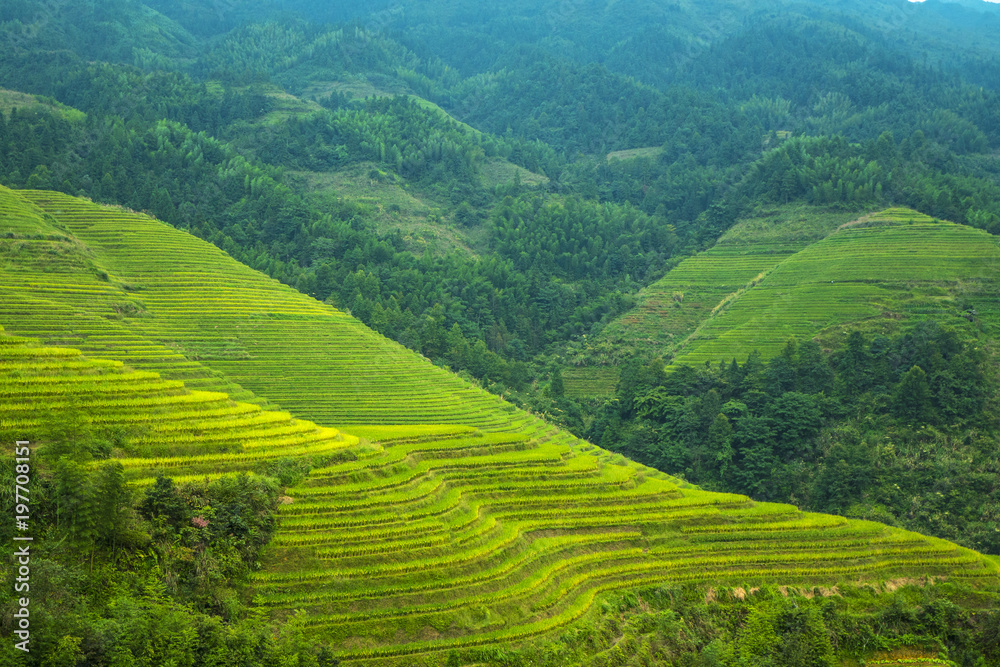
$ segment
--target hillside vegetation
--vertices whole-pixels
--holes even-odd
[[[711,318],[703,322],[675,363],[701,364],[707,361],[742,359],[756,348],[765,359],[778,353],[790,337],[807,338],[830,327],[877,317],[926,316],[962,300],[990,325],[1000,323],[1000,313],[986,295],[997,292],[1000,272],[1000,250],[996,238],[981,231],[936,220],[909,210],[890,209],[841,227],[835,233],[761,272],[743,293],[717,303]]]
[[[522,2],[503,11],[458,3],[404,3],[390,11],[368,3],[345,3],[335,8],[289,0],[261,5],[122,1],[62,13],[36,0],[21,0],[5,12],[0,80],[18,103],[0,122],[0,181],[9,186],[54,190],[142,210],[211,242],[246,264],[357,317],[368,326],[490,390],[583,434],[591,409],[562,403],[547,389],[568,365],[598,363],[600,372],[573,367],[566,375],[570,397],[608,395],[630,347],[615,345],[617,324],[586,359],[603,328],[634,306],[636,295],[681,260],[711,246],[738,218],[806,202],[838,215],[902,206],[993,232],[1000,228],[996,159],[997,69],[989,29],[995,7],[976,12],[951,4],[848,3],[826,8],[807,2],[756,3],[734,2],[612,5],[598,9]],[[40,113],[26,92],[58,100],[62,114]],[[960,30],[969,36],[957,49],[940,35]],[[647,321],[638,340],[656,339],[660,328]]]
[[[953,544],[875,523],[801,512],[790,505],[754,502],[745,496],[707,492],[595,448],[467,385],[334,310],[243,267],[202,241],[143,216],[48,192],[3,190],[3,280],[2,347],[6,433],[38,433],[61,516],[90,517],[59,526],[85,551],[100,547],[110,525],[94,494],[58,494],[72,476],[99,489],[98,471],[118,469],[147,498],[139,509],[192,548],[194,562],[208,564],[199,536],[224,516],[184,501],[173,484],[215,479],[218,474],[249,470],[285,485],[274,536],[249,580],[256,601],[316,640],[328,641],[331,658],[358,664],[442,664],[453,652],[512,645],[573,627],[611,593],[669,581],[752,586],[767,583],[800,586],[942,575],[971,582],[993,583],[1000,572],[995,562]],[[35,398],[52,397],[51,409],[75,414],[76,428],[97,433],[88,451],[66,451]],[[221,393],[191,388],[174,377],[202,386],[235,381],[254,398],[278,402],[294,415],[231,400]],[[69,609],[43,617],[54,638],[70,636],[81,621]],[[119,549],[141,549],[141,542],[118,539]],[[106,637],[101,651],[127,646]],[[194,578],[190,594],[208,590]],[[10,333],[60,342],[55,346]],[[176,480],[156,479],[166,471]]]
[[[742,363],[751,352],[758,351],[764,360],[778,354],[789,340],[833,335],[847,325],[864,327],[881,318],[897,320],[920,319],[975,310],[977,321],[991,330],[1000,320],[1000,313],[988,296],[996,291],[1000,254],[996,238],[965,226],[939,221],[911,210],[891,209],[862,216],[810,207],[788,206],[774,209],[769,215],[748,218],[735,225],[709,249],[681,262],[658,281],[640,291],[636,308],[609,324],[571,359],[581,377],[600,374],[599,365],[616,364],[636,353],[648,357],[662,357],[674,364],[700,365],[736,359]]]
[[[852,213],[827,211],[810,207],[791,206],[775,209],[769,214],[740,221],[724,234],[713,247],[681,262],[662,278],[639,292],[636,307],[627,314],[610,323],[592,345],[614,349],[619,358],[625,358],[631,352],[660,356],[669,355],[685,345],[694,332],[746,290],[754,286],[776,266],[852,219]]]
[[[0,327],[0,429],[8,440],[32,438],[32,650],[25,665],[331,667],[342,662],[373,665],[791,667],[907,661],[972,667],[1000,662],[997,556],[1000,546],[1000,324],[997,245],[1000,206],[1000,5],[979,0],[696,0],[595,2],[439,0],[5,0],[0,3]],[[0,633],[11,633],[19,604],[3,588]],[[8,555],[15,526],[0,522]],[[0,484],[0,497],[16,508],[12,488]]]
[[[996,301],[1000,246],[994,236],[903,209],[888,209],[839,224],[843,217],[788,206],[770,218],[751,218],[736,225],[711,249],[686,260],[643,293],[638,309],[609,326],[577,359],[616,362],[602,353],[609,348],[621,350],[620,372],[601,399],[592,401],[594,416],[585,433],[591,441],[701,485],[799,505],[804,508],[867,517],[956,540],[991,553],[999,550],[995,481],[998,477],[996,337],[1000,316]],[[581,393],[573,383],[608,372],[608,366],[581,366],[566,372],[566,390]],[[629,360],[627,351],[639,351],[647,361]]]

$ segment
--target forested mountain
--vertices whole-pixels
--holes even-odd
[[[603,447],[708,488],[894,524],[998,555],[998,317],[994,281],[1000,209],[1000,5],[985,1],[665,0],[427,1],[207,0],[8,1],[0,9],[0,184],[16,189],[51,190],[144,212],[208,241],[246,265],[338,309],[474,384]]]

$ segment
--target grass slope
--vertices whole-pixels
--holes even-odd
[[[437,202],[411,187],[399,176],[382,170],[373,162],[362,162],[334,171],[298,171],[290,173],[302,181],[303,186],[321,202],[325,199],[337,200],[343,198],[366,207],[369,219],[374,221],[378,232],[385,235],[397,229],[402,233],[407,249],[419,255],[427,251],[439,256],[455,250],[471,257],[475,254],[470,246],[474,243],[469,232],[443,220],[443,209]]]
[[[939,314],[973,308],[982,323],[1000,324],[1000,309],[990,295],[1000,290],[1000,250],[994,237],[969,227],[935,220],[906,209],[892,209],[858,219],[852,214],[825,211],[806,206],[787,206],[739,222],[710,249],[685,260],[640,294],[637,307],[610,324],[593,344],[598,347],[672,358],[675,363],[701,364],[736,358],[742,362],[755,348],[766,358],[777,354],[791,337],[808,338],[835,331],[842,326]],[[579,395],[611,393],[605,366],[572,369],[573,385],[566,392]]]
[[[48,192],[0,191],[1,321],[8,331],[0,337],[0,399],[6,426],[16,429],[43,417],[39,406],[51,401],[75,402],[97,422],[139,424],[115,452],[138,484],[165,470],[179,475],[239,471],[277,457],[304,456],[323,460],[300,484],[287,490],[280,527],[254,583],[258,601],[278,617],[304,612],[313,637],[328,641],[346,664],[443,665],[450,649],[497,646],[546,637],[586,616],[603,593],[666,582],[811,585],[929,575],[996,582],[1000,575],[997,562],[947,542],[869,522],[799,512],[793,506],[754,502],[743,496],[705,492],[573,438],[459,381],[338,312],[250,271],[208,244],[143,216]],[[174,374],[203,384],[228,382],[291,409],[295,417],[180,383]],[[26,339],[25,332],[85,349],[87,353]],[[314,415],[318,425],[296,418]]]
[[[924,316],[945,310],[966,292],[979,304],[979,317],[992,323],[1000,318],[997,305],[979,297],[997,291],[1000,274],[1000,250],[996,238],[981,230],[936,220],[909,210],[891,209],[840,227],[836,232],[777,264],[756,285],[729,301],[702,324],[674,362],[696,364],[736,358],[742,361],[755,348],[766,358],[778,354],[790,337],[809,338],[831,327],[876,318],[902,318]]]
[[[609,324],[592,343],[595,349],[614,350],[613,354],[604,354],[597,365],[581,366],[567,371],[566,393],[571,396],[598,396],[612,394],[617,380],[617,367],[607,365],[636,355],[669,356],[719,308],[783,261],[852,219],[852,214],[827,211],[808,206],[792,205],[761,212],[736,224],[709,249],[683,261],[659,280],[640,291],[636,307]]]
[[[20,112],[35,114],[40,113],[51,114],[72,122],[82,122],[85,117],[85,113],[62,104],[52,99],[11,90],[0,89],[0,114],[9,117],[12,110],[16,109]]]

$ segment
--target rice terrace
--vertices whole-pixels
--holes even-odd
[[[999,287],[996,277],[1000,268],[1000,257],[994,237],[905,209],[890,209],[854,219],[850,214],[818,214],[805,207],[774,210],[770,217],[746,220],[730,229],[713,248],[688,259],[642,293],[638,309],[609,326],[601,335],[618,346],[673,351],[674,363],[697,365],[735,358],[742,360],[755,349],[767,358],[776,355],[790,338],[806,338],[840,325],[895,314],[934,314],[956,298],[950,290],[957,289],[988,318],[998,318],[997,309],[990,297]]]
[[[797,587],[915,577],[941,577],[972,582],[996,580],[998,562],[947,542],[879,524],[799,511],[791,505],[757,502],[740,495],[709,492],[599,449],[461,382],[340,313],[248,270],[202,241],[141,215],[101,207],[57,193],[2,190],[5,258],[2,345],[5,429],[31,428],[40,404],[85,410],[94,423],[143,427],[114,450],[131,485],[148,488],[166,470],[177,483],[255,469],[271,460],[303,456],[320,463],[285,493],[278,527],[261,569],[251,576],[256,601],[277,618],[302,612],[305,630],[329,641],[344,664],[409,664],[449,650],[502,645],[554,635],[588,614],[605,594],[668,582],[753,587],[769,583]]]

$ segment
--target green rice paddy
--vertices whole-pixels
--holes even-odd
[[[666,356],[680,346],[707,319],[744,291],[750,289],[778,265],[854,217],[840,212],[822,212],[810,207],[794,206],[763,212],[734,226],[711,248],[683,261],[661,279],[640,292],[637,307],[608,325],[601,334],[601,339],[613,342],[616,346],[632,348],[639,352],[656,356]]]
[[[1000,250],[996,238],[983,231],[956,224],[934,220],[904,209],[891,209],[842,228],[774,266],[757,284],[725,305],[704,323],[678,353],[676,363],[698,364],[736,358],[741,361],[755,348],[766,358],[778,354],[790,338],[808,339],[828,328],[871,319],[909,317],[945,309],[954,299],[953,292],[971,285],[1000,287]],[[995,304],[984,304],[980,317],[997,320],[998,308]]]
[[[4,428],[26,428],[45,417],[38,406],[75,406],[97,423],[136,425],[115,455],[139,487],[166,473],[181,480],[254,469],[274,459],[307,456],[318,464],[302,482],[285,490],[277,533],[253,582],[256,602],[277,619],[302,613],[311,636],[330,642],[344,665],[444,665],[450,650],[529,642],[579,622],[603,595],[642,586],[688,582],[708,586],[770,583],[809,586],[926,575],[997,582],[1000,563],[953,544],[876,523],[800,512],[795,507],[702,490],[594,447],[448,374],[347,316],[240,265],[214,247],[149,218],[49,192],[16,192],[0,188],[0,411]],[[771,270],[772,291],[807,278],[793,262],[786,271]],[[953,276],[956,265],[938,247],[933,271]],[[830,262],[825,272],[861,271],[860,261]],[[885,271],[914,265],[905,258],[890,256]],[[724,312],[738,314],[739,299]]]
[[[638,306],[608,326],[598,341],[692,366],[736,359],[742,362],[755,349],[766,359],[779,353],[790,338],[806,339],[837,331],[843,325],[864,326],[873,323],[952,313],[960,302],[974,306],[981,321],[1000,325],[1000,307],[993,296],[1000,291],[1000,248],[995,237],[974,228],[936,220],[907,209],[891,209],[865,216],[798,206],[777,209],[738,223],[711,248],[682,262],[662,279],[641,291]],[[608,385],[594,377],[592,395]],[[573,369],[581,378],[598,367]],[[576,395],[586,395],[585,389],[574,387]]]

